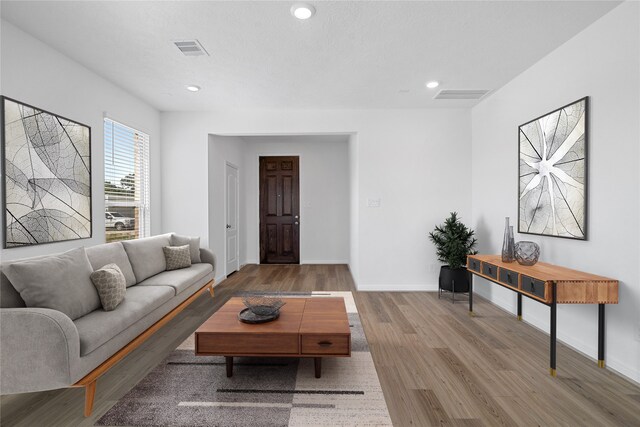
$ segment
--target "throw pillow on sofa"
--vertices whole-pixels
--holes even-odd
[[[171,238],[171,246],[178,246],[189,245],[190,249],[191,259],[191,264],[199,263],[201,262],[200,251],[200,237],[192,237],[184,236],[173,234]]]
[[[160,273],[166,270],[166,262],[162,247],[171,245],[171,234],[166,234],[131,240],[122,241],[123,246],[131,264],[137,283],[139,283],[150,277]]]
[[[184,245],[182,246],[171,246],[163,247],[164,252],[166,260],[166,271],[190,267],[191,265],[191,257],[189,245]]]
[[[100,308],[100,300],[96,289],[91,281],[90,276],[93,271],[83,246],[61,254],[53,255],[38,259],[15,262],[7,266],[4,272],[15,288],[19,292],[27,307],[48,308],[60,311],[74,320]]]
[[[90,277],[98,292],[102,306],[105,311],[112,311],[124,300],[126,293],[126,278],[116,263],[106,265],[92,273]]]

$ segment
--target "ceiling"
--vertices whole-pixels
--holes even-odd
[[[254,143],[269,143],[271,144],[278,143],[344,143],[345,144],[349,142],[349,134],[335,134],[311,135],[307,134],[305,135],[246,135],[240,136],[244,141]]]
[[[2,17],[162,111],[189,111],[228,108],[293,109],[470,107],[479,101],[432,99],[439,89],[497,89],[619,4],[611,1],[390,1],[386,2],[342,1],[310,1],[317,9],[316,16],[306,21],[297,20],[288,12],[294,1],[199,1],[3,1],[1,7]],[[197,38],[211,56],[185,57],[171,42]],[[438,80],[443,84],[436,90],[425,89],[425,81]],[[192,93],[185,90],[187,84],[201,85],[201,92]]]

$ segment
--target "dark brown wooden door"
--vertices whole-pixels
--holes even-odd
[[[275,156],[273,157],[260,157],[260,263],[274,263],[299,264],[299,158],[295,156]]]

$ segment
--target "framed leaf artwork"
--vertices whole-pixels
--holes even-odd
[[[92,236],[91,205],[91,130],[88,126],[6,97],[1,97],[0,102],[2,125],[2,151],[3,173],[2,179],[3,195],[2,206],[4,230],[4,248],[9,248],[87,238]]]
[[[519,154],[519,196],[518,232],[522,233],[587,240],[587,162],[589,98],[585,97],[524,124],[518,128]]]

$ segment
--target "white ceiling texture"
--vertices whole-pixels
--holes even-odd
[[[318,12],[307,21],[296,20],[289,11],[294,2],[284,1],[2,1],[1,10],[3,18],[109,80],[128,90],[162,111],[188,111],[227,108],[294,109],[471,107],[477,100],[433,100],[438,89],[497,89],[616,6],[618,2],[594,1],[310,1]],[[186,57],[172,42],[186,39],[198,39],[211,56]],[[425,89],[425,82],[438,79],[442,85],[436,90]],[[184,89],[189,84],[201,85],[202,91],[193,94]]]

